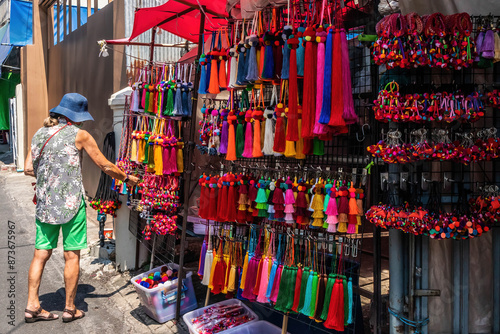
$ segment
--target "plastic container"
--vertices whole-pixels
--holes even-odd
[[[175,313],[177,292],[177,284],[178,280],[174,280],[173,284],[167,287],[161,286],[152,289],[148,289],[136,283],[136,280],[149,276],[149,274],[157,271],[161,271],[161,266],[142,274],[136,276],[131,279],[131,282],[134,286],[139,297],[145,313],[153,319],[160,323],[163,323],[172,319],[175,317]],[[181,315],[197,308],[197,303],[192,282],[192,273],[188,272],[185,279],[183,281],[183,285],[181,299],[181,307],[180,311]],[[166,264],[169,268],[178,270],[179,266],[176,264]]]
[[[257,334],[255,333],[262,334],[281,334],[282,329],[273,324],[266,321],[257,321],[255,322],[250,322],[234,328],[229,329],[223,332],[225,334]]]
[[[219,333],[229,333],[230,330],[238,330],[244,326],[246,326],[250,324],[258,321],[258,316],[249,308],[241,301],[237,299],[229,299],[213,304],[207,306],[193,311],[185,314],[182,318],[189,329],[190,334],[200,334],[193,328],[192,319],[193,319],[203,314],[204,310],[211,307],[215,306],[224,305],[239,305],[243,307],[247,312],[247,314],[253,316],[255,319],[241,325],[224,331],[218,332]]]

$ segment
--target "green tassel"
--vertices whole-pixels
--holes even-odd
[[[235,140],[236,144],[236,154],[238,158],[241,158],[244,150],[244,127],[242,123],[238,123],[236,131],[236,136]]]
[[[147,151],[148,151],[148,155],[147,153],[148,159],[148,169],[153,169],[155,168],[154,157],[154,146],[148,144],[149,147]],[[148,158],[151,157],[151,159]]]
[[[326,289],[325,299],[321,316],[322,321],[323,319],[325,322],[328,316],[329,307],[331,296],[336,275],[330,273],[328,277]]]
[[[168,116],[172,116],[173,114],[174,105],[174,101],[173,88],[169,88],[167,91],[167,101],[165,110],[164,115]],[[169,83],[169,87],[173,87],[174,84],[171,80]]]
[[[282,312],[286,312],[286,307],[288,300],[289,288],[288,290],[290,277],[289,278],[290,269],[288,266],[284,266],[283,271],[281,277],[278,295],[277,300],[275,305],[275,309]]]
[[[259,188],[257,196],[255,200],[256,203],[267,203],[267,199],[266,192],[264,188]],[[264,209],[263,207],[262,209]]]
[[[149,138],[149,136],[147,133],[145,136],[145,141],[146,145],[144,154],[144,158],[143,162],[144,164],[148,164],[148,162],[149,150],[150,146],[148,142]]]
[[[290,270],[290,278],[288,288],[289,286],[287,297],[286,311],[288,312],[292,309],[294,301],[294,291],[296,280],[297,272],[298,268],[296,267],[291,267]]]
[[[324,155],[324,141],[320,140],[316,137],[315,137],[313,141],[313,154],[321,156]]]
[[[148,111],[149,103],[149,99],[150,95],[149,86],[151,86],[147,84],[143,86],[145,87],[144,88],[146,92],[145,101],[145,103],[144,107],[146,114],[149,110]]]
[[[310,312],[311,299],[312,295],[312,285],[314,274],[314,272],[311,272],[308,277],[306,289],[305,294],[305,299],[303,308],[298,310],[298,311],[306,316],[309,316]]]
[[[311,299],[309,311],[310,311],[309,316],[314,318],[316,306],[317,293],[318,285],[318,276],[317,272],[314,272],[313,275],[312,284],[311,295]]]
[[[305,267],[303,270],[303,272],[301,282],[301,288],[300,294],[299,305],[297,309],[298,312],[300,312],[304,306],[306,290],[308,278],[310,274],[310,269],[309,267]]]

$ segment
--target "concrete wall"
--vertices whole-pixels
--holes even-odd
[[[36,16],[35,12],[44,12],[38,8],[34,8],[34,45],[23,48],[23,73],[22,80],[25,91],[25,101],[28,127],[26,135],[29,143],[35,131],[41,127],[43,119],[47,116],[49,110],[57,105],[64,94],[71,92],[80,93],[88,99],[90,112],[96,121],[84,124],[84,128],[92,134],[100,147],[107,133],[112,130],[112,112],[107,103],[109,96],[127,85],[125,70],[126,59],[123,53],[124,46],[114,46],[108,58],[99,57],[99,48],[96,41],[103,39],[124,38],[124,0],[115,0],[88,18],[88,23],[69,34],[59,44],[50,46],[42,37],[42,32],[46,35],[51,33],[51,26],[47,27],[46,14]],[[83,159],[83,169],[84,183],[88,196],[94,196],[100,176],[100,171],[84,152]]]

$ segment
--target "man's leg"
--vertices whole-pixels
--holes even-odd
[[[65,282],[66,298],[66,303],[65,308],[71,310],[77,309],[74,303],[76,295],[78,283],[80,267],[79,263],[80,259],[80,250],[67,250],[69,251],[64,251],[65,263],[64,278]],[[71,314],[65,312],[62,317],[71,317]],[[81,311],[78,310],[75,316],[77,317],[81,315]]]
[[[46,263],[49,259],[52,253],[52,249],[35,249],[34,256],[31,263],[29,270],[28,279],[28,298],[27,309],[31,311],[36,311],[40,308],[39,295],[39,289],[44,268]],[[50,313],[44,310],[40,315],[47,317]],[[33,316],[29,313],[25,313],[25,317],[30,318]],[[53,315],[57,318],[59,316]]]

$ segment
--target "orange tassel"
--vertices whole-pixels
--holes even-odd
[[[217,51],[212,51],[211,54],[212,59],[211,62],[211,69],[209,87],[208,91],[212,94],[219,94],[220,92],[218,78],[218,70],[217,61],[220,53]]]
[[[237,117],[235,116],[233,111],[230,111],[227,118],[229,126],[228,133],[228,145],[227,149],[226,160],[231,161],[235,161],[237,157],[236,157],[235,136],[235,125]]]

